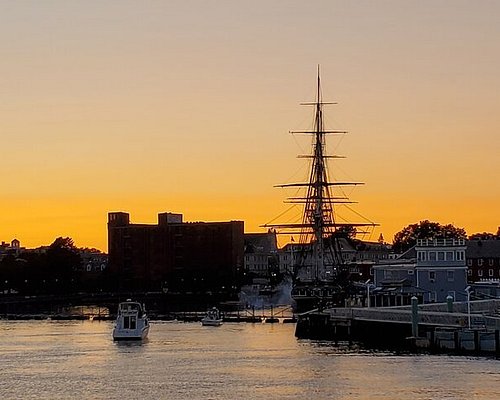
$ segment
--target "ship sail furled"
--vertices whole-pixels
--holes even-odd
[[[362,222],[346,222],[340,219],[335,208],[337,204],[346,205],[352,203],[344,194],[337,196],[335,190],[347,186],[352,186],[364,184],[360,182],[331,181],[328,172],[328,159],[345,158],[341,156],[328,155],[326,151],[326,136],[332,134],[344,134],[346,131],[326,130],[324,126],[323,113],[323,106],[336,103],[323,102],[322,98],[320,76],[318,68],[316,102],[301,104],[314,106],[314,122],[312,130],[290,132],[312,135],[312,151],[310,155],[298,157],[312,160],[307,182],[278,185],[275,187],[290,187],[305,188],[305,197],[289,197],[286,202],[294,204],[303,204],[302,221],[298,223],[270,223],[263,226],[267,227],[278,228],[280,234],[300,233],[299,244],[292,245],[297,249],[293,268],[294,286],[292,290],[292,296],[296,301],[308,298],[312,306],[320,300],[327,300],[332,296],[334,291],[338,291],[338,286],[345,277],[345,266],[342,257],[342,250],[339,241],[339,233],[343,231],[354,230],[364,227],[372,227],[378,225],[366,219]]]

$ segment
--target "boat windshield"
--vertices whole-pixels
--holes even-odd
[[[138,303],[121,303],[120,306],[120,311],[141,311],[141,305]]]

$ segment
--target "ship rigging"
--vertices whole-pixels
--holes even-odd
[[[362,182],[335,181],[330,179],[327,160],[345,158],[338,155],[329,155],[326,150],[326,136],[333,134],[344,134],[348,132],[339,130],[326,130],[324,125],[323,106],[337,103],[323,101],[322,97],[320,75],[318,66],[316,101],[302,104],[314,107],[314,121],[312,130],[294,131],[290,133],[312,135],[312,154],[299,156],[311,160],[308,182],[282,184],[274,187],[289,188],[301,188],[305,192],[304,196],[286,198],[286,203],[303,204],[301,221],[297,223],[269,223],[263,226],[278,229],[278,234],[288,234],[299,233],[296,256],[292,263],[292,298],[296,301],[296,311],[305,311],[330,303],[339,303],[346,294],[346,290],[349,284],[348,272],[342,256],[342,248],[339,238],[343,232],[360,233],[360,228],[368,228],[378,226],[353,210],[347,205],[353,203],[343,191],[342,187],[362,185]],[[363,218],[363,222],[348,222],[341,219],[336,211],[339,205],[347,207],[357,215]]]

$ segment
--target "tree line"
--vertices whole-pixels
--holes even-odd
[[[36,294],[58,294],[75,292],[83,288],[83,282],[81,278],[81,269],[82,259],[72,239],[67,237],[58,237],[45,251],[24,251],[19,254],[5,254],[0,263],[0,289],[3,293]]]
[[[395,234],[393,242],[393,252],[400,253],[406,251],[413,247],[416,243],[418,239],[432,239],[451,238],[475,240],[496,240],[500,239],[500,226],[495,234],[487,232],[477,233],[467,236],[465,229],[457,227],[451,224],[443,225],[437,222],[432,222],[428,220],[424,220],[414,224],[410,224]]]

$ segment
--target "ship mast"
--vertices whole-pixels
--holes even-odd
[[[313,244],[313,254],[315,277],[318,278],[321,271],[325,270],[325,235],[328,231],[328,227],[333,225],[334,221],[333,208],[328,200],[331,198],[328,182],[328,177],[325,159],[325,135],[323,119],[323,106],[321,94],[321,84],[318,66],[317,87],[313,136],[313,154],[312,165],[306,199],[305,211],[303,217],[303,221],[304,225],[311,225],[314,237]],[[332,260],[335,265],[339,260]],[[302,228],[304,234],[306,228]]]
[[[360,185],[360,182],[330,182],[328,174],[327,159],[332,158],[345,158],[337,155],[327,155],[326,148],[326,135],[331,134],[345,134],[345,131],[325,130],[323,116],[323,106],[337,103],[323,102],[322,98],[320,74],[318,65],[316,101],[302,104],[315,107],[313,129],[304,131],[294,131],[290,133],[312,134],[312,151],[310,155],[298,156],[302,158],[310,158],[312,162],[308,182],[277,185],[277,187],[307,187],[306,196],[289,198],[287,202],[304,204],[304,210],[301,224],[266,224],[265,227],[275,227],[287,229],[295,229],[300,228],[300,243],[307,243],[311,244],[314,281],[326,280],[325,272],[328,266],[332,267],[330,279],[335,277],[343,263],[340,246],[337,240],[333,239],[333,235],[340,227],[373,226],[377,224],[370,223],[339,223],[335,218],[334,204],[338,203],[345,204],[352,203],[347,197],[334,197],[331,192],[332,186]]]

